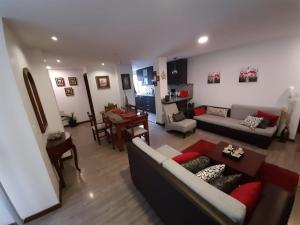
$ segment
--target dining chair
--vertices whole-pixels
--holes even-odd
[[[93,136],[95,141],[97,140],[98,143],[101,144],[101,140],[99,140],[103,137],[106,137],[109,142],[109,133],[108,133],[106,124],[104,122],[100,123],[97,123],[96,120],[95,116],[87,112],[92,129]],[[101,137],[101,134],[105,134],[103,135]]]
[[[129,135],[131,140],[132,139],[136,137],[144,137],[149,146],[150,144],[149,130],[148,123],[148,114],[145,112],[144,114],[136,116],[137,117],[132,118],[130,122],[128,123],[128,127],[126,131]]]

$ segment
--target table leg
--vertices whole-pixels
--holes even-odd
[[[124,149],[124,141],[122,135],[122,131],[121,127],[116,127],[117,135],[117,144],[119,151],[123,151]]]
[[[53,163],[56,170],[58,174],[60,181],[60,183],[61,187],[65,187],[66,186],[63,176],[61,168],[59,164],[59,159],[57,160],[53,160]]]
[[[79,171],[81,171],[78,165],[78,164],[77,149],[75,145],[73,145],[72,148],[74,156],[74,160],[76,169]]]

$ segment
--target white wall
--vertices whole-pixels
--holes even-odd
[[[156,71],[158,76],[160,76],[160,80],[155,87],[155,96],[156,114],[156,122],[160,124],[164,124],[163,111],[163,105],[161,101],[168,93],[167,73],[167,59],[164,57],[160,57],[156,59],[154,63],[154,71]],[[162,79],[162,74],[164,73],[165,75],[165,79]]]
[[[124,97],[121,98],[121,91],[120,93],[121,88],[119,78],[120,80],[120,75],[118,75],[116,66],[114,64],[110,64],[106,63],[105,66],[99,66],[87,67],[87,72],[90,89],[94,107],[96,118],[100,119],[101,117],[100,112],[104,111],[104,106],[108,104],[109,102],[114,103],[118,105],[118,107],[122,106],[123,100],[122,100]],[[110,82],[110,88],[106,89],[97,89],[96,81],[95,77],[97,76],[109,76]]]
[[[300,37],[295,38],[287,38],[261,42],[249,45],[189,58],[188,61],[188,83],[194,83],[194,102],[198,105],[203,104],[228,107],[235,103],[251,105],[274,106],[287,106],[287,88],[292,85],[299,91],[300,87]],[[239,70],[248,66],[253,66],[258,68],[258,83],[238,83]],[[295,137],[297,126],[299,120],[300,112],[299,104],[297,103],[292,119],[290,127],[291,138]],[[221,84],[207,84],[207,76],[209,72],[221,72]]]
[[[69,115],[73,112],[77,119],[77,122],[87,121],[89,119],[86,113],[90,111],[86,89],[83,77],[83,70],[49,70],[49,74],[58,105],[59,110],[64,112],[65,114]],[[65,81],[65,87],[57,87],[55,79],[57,77],[63,77]],[[68,77],[77,77],[78,86],[70,86],[69,83]],[[64,88],[72,87],[74,91],[74,96],[66,96]]]
[[[31,71],[39,93],[42,89],[46,92],[52,88],[46,70],[36,64],[36,60],[34,56],[28,60],[18,42],[6,24],[3,25],[1,18],[0,23],[0,66],[1,70],[0,83],[0,103],[1,107],[0,114],[0,179],[11,201],[22,219],[37,213],[59,203],[58,188],[58,182],[45,149],[46,138],[47,133],[54,129],[63,129],[61,124],[59,124],[59,118],[55,119],[55,115],[58,115],[58,109],[52,117],[48,117],[47,111],[48,107],[55,111],[55,106],[51,105],[55,101],[53,91],[47,94],[45,93],[40,95],[41,101],[44,108],[49,125],[53,122],[58,127],[53,127],[49,126],[45,134],[41,133],[23,80],[22,69],[27,66]]]

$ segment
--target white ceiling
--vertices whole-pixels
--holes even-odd
[[[240,45],[256,41],[285,36],[300,35],[300,0],[295,0],[0,0],[0,15],[6,17],[19,38],[28,47],[38,47],[45,51],[49,61],[59,57],[63,62],[71,65],[73,61],[80,63],[96,63],[104,61],[109,61],[125,63],[130,62],[140,62],[160,56],[165,56],[169,58],[190,56]],[[209,43],[204,46],[198,46],[197,41],[198,36],[207,33],[210,37]],[[59,42],[55,43],[50,40],[50,35],[55,35],[59,38]]]

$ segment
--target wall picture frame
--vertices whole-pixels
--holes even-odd
[[[132,89],[131,88],[130,74],[121,74],[122,84],[123,91],[124,90]]]
[[[72,87],[68,87],[66,88],[65,89],[65,93],[67,97],[74,96],[74,91]]]
[[[65,86],[65,82],[63,77],[56,77],[55,79],[57,87],[64,87]]]
[[[97,87],[99,89],[106,89],[110,88],[110,83],[109,76],[97,76],[95,77],[96,81]]]
[[[219,72],[212,72],[208,74],[208,76],[207,83],[210,84],[219,84],[221,80],[221,73]]]
[[[244,83],[257,82],[258,80],[258,68],[253,67],[249,66],[247,68],[241,69],[239,76],[239,83]]]
[[[78,84],[77,77],[68,77],[70,87],[71,86],[77,86]]]

